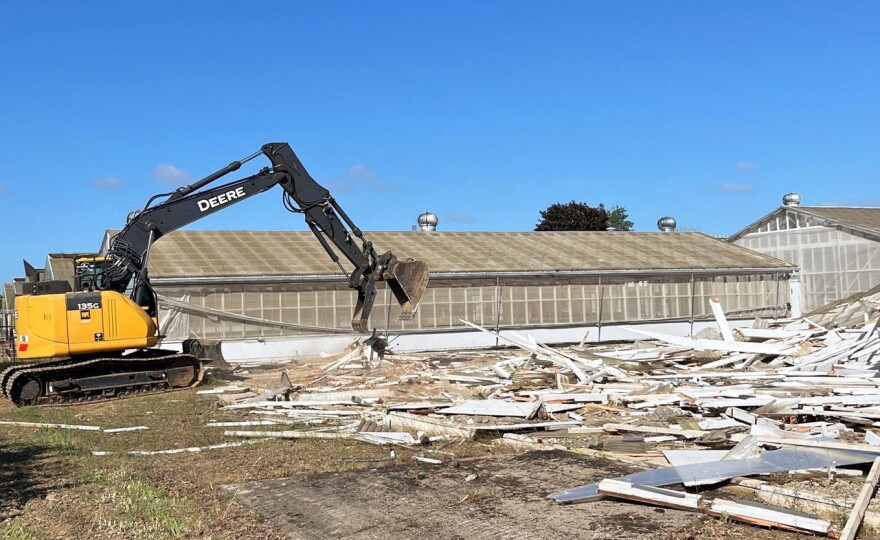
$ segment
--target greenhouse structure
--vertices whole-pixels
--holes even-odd
[[[790,264],[699,233],[563,232],[366,232],[380,253],[389,250],[401,257],[426,261],[432,274],[429,286],[412,321],[397,321],[397,306],[387,290],[380,292],[371,316],[371,325],[399,350],[444,349],[505,344],[465,325],[464,320],[500,332],[530,333],[536,339],[549,343],[635,339],[624,327],[634,324],[688,336],[713,323],[708,298],[718,297],[731,320],[750,323],[755,316],[776,317],[788,314]],[[356,295],[310,232],[276,231],[183,231],[171,233],[155,244],[148,263],[152,280],[161,300],[161,330],[172,342],[192,337],[224,341],[225,354],[276,360],[338,350],[356,337],[349,328]]]
[[[631,327],[689,336],[715,324],[708,299],[718,297],[733,326],[751,324],[755,317],[781,318],[790,314],[790,278],[797,268],[794,264],[696,232],[440,232],[365,232],[380,253],[389,250],[402,259],[411,258],[426,261],[432,277],[413,320],[397,321],[397,304],[383,284],[372,312],[371,327],[388,338],[394,351],[435,350],[505,345],[505,336],[520,335],[550,344],[639,339]],[[279,361],[340,351],[357,337],[350,325],[356,294],[310,232],[288,231],[179,230],[165,236],[152,247],[148,270],[160,300],[160,329],[169,347],[189,338],[223,341],[223,353],[232,360]],[[73,255],[52,253],[46,261],[45,279],[73,279]],[[473,329],[468,322],[499,333],[499,338]],[[107,231],[103,245],[105,250],[113,231]]]
[[[880,284],[880,207],[805,207],[799,205],[800,198],[795,194],[788,194],[783,205],[730,237],[732,243],[788,262],[800,268],[793,278],[792,310],[794,314],[807,313],[829,303],[869,289]]]

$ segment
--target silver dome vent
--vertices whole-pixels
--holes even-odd
[[[429,232],[436,231],[437,226],[439,222],[439,218],[436,214],[429,212],[425,212],[420,214],[418,220],[418,225],[421,231],[425,231]]]
[[[657,223],[658,229],[664,232],[670,232],[675,231],[677,224],[676,220],[670,216],[664,216],[659,219]]]
[[[799,194],[795,193],[789,193],[783,196],[783,206],[799,206],[801,202],[801,198]]]

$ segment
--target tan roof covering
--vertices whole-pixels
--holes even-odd
[[[853,227],[872,231],[880,234],[880,208],[866,207],[799,207],[799,209],[812,214]]]
[[[15,286],[11,283],[5,283],[3,286],[4,304],[3,309],[12,309],[12,300],[15,298],[16,294]]]
[[[424,261],[433,273],[589,271],[618,270],[793,268],[789,263],[698,233],[546,232],[486,233],[482,232],[369,232],[364,235],[373,242],[378,252],[391,251],[401,259],[412,258]],[[152,249],[149,265],[153,278],[334,275],[340,273],[311,232],[275,231],[188,231],[172,232],[158,241]]]
[[[748,234],[754,232],[768,222],[785,213],[798,213],[811,219],[829,220],[827,226],[860,231],[867,235],[880,236],[880,208],[872,207],[816,207],[794,206],[781,206],[730,236],[727,240],[733,242]]]
[[[74,281],[74,273],[75,263],[74,265],[75,254],[49,254],[46,261],[47,279],[58,280],[68,281],[72,286]]]

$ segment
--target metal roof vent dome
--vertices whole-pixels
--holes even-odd
[[[783,196],[783,206],[799,206],[801,202],[801,198],[799,194],[795,193],[789,193]]]
[[[430,232],[436,231],[437,226],[439,222],[439,218],[436,214],[429,212],[425,212],[420,214],[418,220],[418,224],[421,231],[425,231]]]
[[[676,220],[670,216],[664,216],[659,219],[657,223],[658,229],[664,232],[670,232],[675,231],[677,224]]]

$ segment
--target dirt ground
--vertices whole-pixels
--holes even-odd
[[[626,464],[564,452],[520,453],[492,441],[448,442],[426,449],[394,447],[395,459],[389,459],[390,448],[345,440],[274,440],[233,448],[167,455],[127,456],[129,450],[158,450],[210,445],[229,441],[220,429],[206,426],[210,420],[247,419],[247,413],[217,410],[214,397],[187,391],[72,407],[18,409],[0,401],[0,420],[97,425],[106,428],[146,425],[150,430],[118,434],[0,426],[0,540],[59,538],[98,540],[105,539],[220,538],[238,539],[323,538],[632,538],[744,538],[758,534],[768,540],[799,536],[671,510],[611,501],[559,507],[545,498],[549,492],[633,471]],[[420,454],[443,460],[440,466],[412,460]],[[278,375],[261,375],[273,382]],[[96,457],[92,451],[110,452]]]
[[[405,464],[369,470],[258,481],[222,487],[239,502],[257,511],[276,525],[279,531],[294,539],[348,538],[354,540],[376,540],[390,538],[433,538],[447,540],[503,538],[540,540],[561,538],[608,539],[615,538],[642,539],[699,537],[703,524],[690,513],[608,501],[568,506],[558,505],[546,499],[546,494],[603,476],[625,474],[634,470],[607,460],[586,459],[569,453],[555,451],[463,461],[456,467],[451,465]]]

